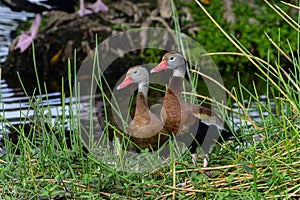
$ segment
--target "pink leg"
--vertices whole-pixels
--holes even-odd
[[[196,153],[193,153],[192,156],[192,161],[195,167],[196,165],[197,167],[197,163],[198,157]]]
[[[19,48],[21,53],[25,51],[31,44],[33,40],[37,37],[38,33],[39,26],[41,22],[41,16],[40,14],[36,14],[35,19],[32,25],[28,34],[27,35],[24,31],[20,36],[17,44],[14,48],[15,50]]]
[[[80,8],[77,12],[78,15],[82,17],[83,16],[88,15],[92,13],[92,11],[86,8],[84,4],[84,0],[80,0]]]
[[[29,35],[30,34],[32,38],[33,39],[37,38],[38,32],[42,17],[41,18],[41,14],[36,14],[35,19],[30,29]]]
[[[204,156],[204,164],[203,165],[204,167],[208,167],[208,163],[210,159],[209,156],[209,155],[207,152]]]
[[[92,5],[88,7],[91,8],[95,14],[96,13],[102,11],[108,11],[108,7],[101,1],[103,0],[98,0]]]
[[[210,159],[209,160],[209,156],[206,152],[205,156],[204,154],[203,167],[208,167],[208,163]],[[197,163],[198,157],[196,153],[193,153],[192,156],[192,161],[195,167],[196,165],[197,167]]]

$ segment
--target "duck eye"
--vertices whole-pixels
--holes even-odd
[[[174,61],[175,59],[174,55],[173,57],[172,55],[169,59],[170,61]]]
[[[138,73],[138,70],[134,70],[133,73],[135,75],[139,74]]]

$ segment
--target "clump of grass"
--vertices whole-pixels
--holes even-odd
[[[118,168],[108,165],[109,157],[119,158],[121,163],[131,164],[126,162],[126,157],[121,157],[113,151],[96,154],[87,153],[81,141],[80,122],[76,115],[77,110],[70,109],[70,113],[62,112],[62,116],[53,123],[50,115],[45,112],[45,108],[39,104],[39,93],[28,101],[36,114],[34,120],[25,115],[25,119],[31,121],[29,133],[25,133],[24,126],[11,126],[19,133],[18,142],[13,144],[5,134],[5,154],[0,155],[0,183],[1,198],[22,199],[32,198],[43,199],[133,199],[213,199],[230,199],[234,198],[243,199],[299,199],[300,193],[299,119],[299,50],[299,34],[296,29],[298,47],[290,47],[290,52],[284,52],[278,44],[273,47],[278,50],[278,60],[270,60],[256,57],[250,54],[238,41],[230,37],[211,17],[211,19],[237,48],[240,52],[226,53],[230,56],[245,56],[261,72],[257,75],[266,82],[264,101],[261,101],[261,95],[256,92],[252,93],[246,87],[241,84],[229,92],[229,104],[226,108],[230,109],[236,104],[234,111],[240,120],[237,139],[224,144],[216,145],[211,152],[211,160],[209,168],[193,167],[188,154],[178,158],[171,158],[168,165],[146,172],[125,171],[122,167]],[[283,54],[290,62],[288,67],[281,65],[280,59]],[[251,116],[250,109],[255,109],[260,121]],[[121,132],[106,119],[107,126],[112,128],[115,132]],[[64,125],[66,121],[71,125],[71,129],[67,130]],[[210,17],[203,6],[197,1],[201,9]],[[108,101],[103,91],[103,101]],[[191,75],[200,73],[195,69]],[[102,87],[105,82],[97,82]],[[62,93],[62,103],[66,97]],[[257,86],[253,82],[254,92]],[[69,62],[69,72],[72,66]],[[37,90],[41,92],[40,84]],[[102,145],[102,150],[108,146]],[[70,103],[72,108],[77,106]],[[67,87],[73,87],[70,83]],[[249,99],[244,98],[249,95]]]

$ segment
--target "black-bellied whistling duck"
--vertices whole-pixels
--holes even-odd
[[[165,142],[169,137],[164,134],[160,134],[160,132],[165,133],[164,127],[164,123],[160,119],[160,117],[151,112],[149,109],[147,101],[147,97],[149,81],[149,75],[148,70],[141,66],[136,66],[130,68],[127,73],[125,78],[122,83],[117,86],[117,90],[122,89],[133,83],[138,83],[138,92],[136,98],[136,104],[135,113],[133,119],[130,123],[127,132],[130,137],[130,140],[136,144],[142,149],[149,148],[155,150]]]
[[[183,100],[182,93],[182,86],[185,75],[186,67],[186,60],[180,53],[174,52],[169,52],[164,55],[160,64],[151,70],[151,72],[158,72],[167,69],[173,69],[173,75],[168,88],[165,94],[163,102],[163,111],[161,115],[165,122],[165,127],[170,132],[176,135],[186,134],[189,133],[189,128],[196,125],[198,126],[196,135],[194,140],[190,147],[190,151],[193,157],[192,161],[196,166],[197,158],[196,151],[198,144],[201,145],[205,154],[204,163],[204,167],[207,167],[209,159],[208,153],[215,140],[228,139],[232,134],[223,122],[220,117],[207,108],[189,103]]]
[[[89,5],[87,9],[84,4],[84,0],[80,0],[80,8],[77,12],[79,16],[84,16],[90,14],[94,12],[95,13],[102,11],[108,11],[108,7],[101,1],[103,0],[96,0],[96,2],[90,6]]]
[[[2,2],[13,10],[16,11],[24,11],[29,12],[36,13],[36,15],[33,23],[28,34],[23,31],[19,38],[18,42],[14,49],[18,49],[19,48],[21,52],[24,52],[31,44],[33,40],[37,37],[38,33],[39,26],[41,21],[41,13],[45,11],[55,10],[59,10],[69,12],[74,12],[76,4],[74,0],[2,0]]]

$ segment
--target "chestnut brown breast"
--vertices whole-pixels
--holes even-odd
[[[162,117],[165,121],[165,127],[169,132],[174,134],[176,135],[180,135],[188,133],[189,131],[190,126],[194,125],[197,121],[194,115],[193,115],[195,108],[196,110],[195,105],[189,103],[184,101],[182,97],[182,85],[183,79],[179,77],[173,77],[167,90],[164,98],[163,105]]]
[[[136,103],[136,107],[135,114],[133,120],[129,125],[128,132],[130,139],[142,149],[147,148],[151,149],[156,150],[167,141],[170,137],[163,133],[167,133],[166,129],[164,129],[164,124],[159,117],[152,113],[149,109],[146,99],[143,94],[139,92],[137,96]]]

